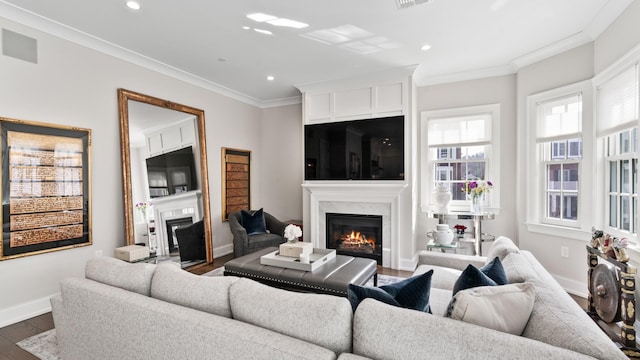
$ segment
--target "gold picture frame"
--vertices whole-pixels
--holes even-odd
[[[87,129],[0,117],[0,139],[2,151],[2,204],[3,238],[0,244],[0,260],[5,260],[43,253],[85,246],[92,244],[90,198],[91,200],[90,173],[91,130]]]
[[[251,181],[251,151],[222,147],[222,182],[222,221],[227,221],[229,214],[242,210],[250,210],[251,204],[251,193],[250,189]]]

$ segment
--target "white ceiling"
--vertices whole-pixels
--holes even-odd
[[[124,0],[87,1],[83,0],[48,1],[44,0],[0,0],[0,15],[50,33],[164,72],[258,106],[269,106],[300,101],[297,86],[323,81],[364,75],[398,67],[417,66],[414,76],[417,85],[512,73],[520,67],[593,40],[630,4],[632,0],[439,0],[399,10],[395,0],[248,0],[216,1],[138,0],[143,8],[136,12],[127,8]],[[332,45],[307,38],[309,33],[345,26],[349,25],[368,32],[361,37]],[[306,29],[294,29],[253,22],[245,16],[256,11],[309,24]],[[377,52],[364,54],[350,50],[357,45],[365,45],[369,51],[371,43],[381,49]],[[274,35],[256,33],[253,28],[269,29]],[[428,52],[419,50],[424,43],[432,46]],[[266,81],[267,74],[274,76],[276,80]]]

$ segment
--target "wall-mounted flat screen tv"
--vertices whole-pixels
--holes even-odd
[[[192,147],[187,147],[181,149],[159,155],[146,159],[147,173],[148,177],[150,198],[156,198],[181,193],[198,189],[194,157]]]
[[[305,125],[305,180],[404,180],[404,116],[391,117],[339,122]]]

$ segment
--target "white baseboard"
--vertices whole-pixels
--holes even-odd
[[[0,328],[22,321],[38,316],[51,311],[51,307],[50,298],[56,294],[45,297],[22,304],[12,307],[6,309],[0,310]]]
[[[213,251],[214,259],[217,258],[227,255],[232,254],[233,252],[233,244],[227,244],[229,245],[225,245],[218,247],[214,248]]]
[[[419,257],[419,253],[415,253],[412,259],[400,259],[400,262],[398,270],[409,271],[413,272],[416,268],[418,261]]]
[[[571,294],[585,298],[588,298],[588,293],[587,286],[585,283],[564,277],[556,275],[552,275],[565,290],[566,291]]]

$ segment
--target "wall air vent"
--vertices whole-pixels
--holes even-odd
[[[396,3],[399,9],[402,9],[410,7],[421,4],[428,3],[432,2],[434,0],[396,0]]]

